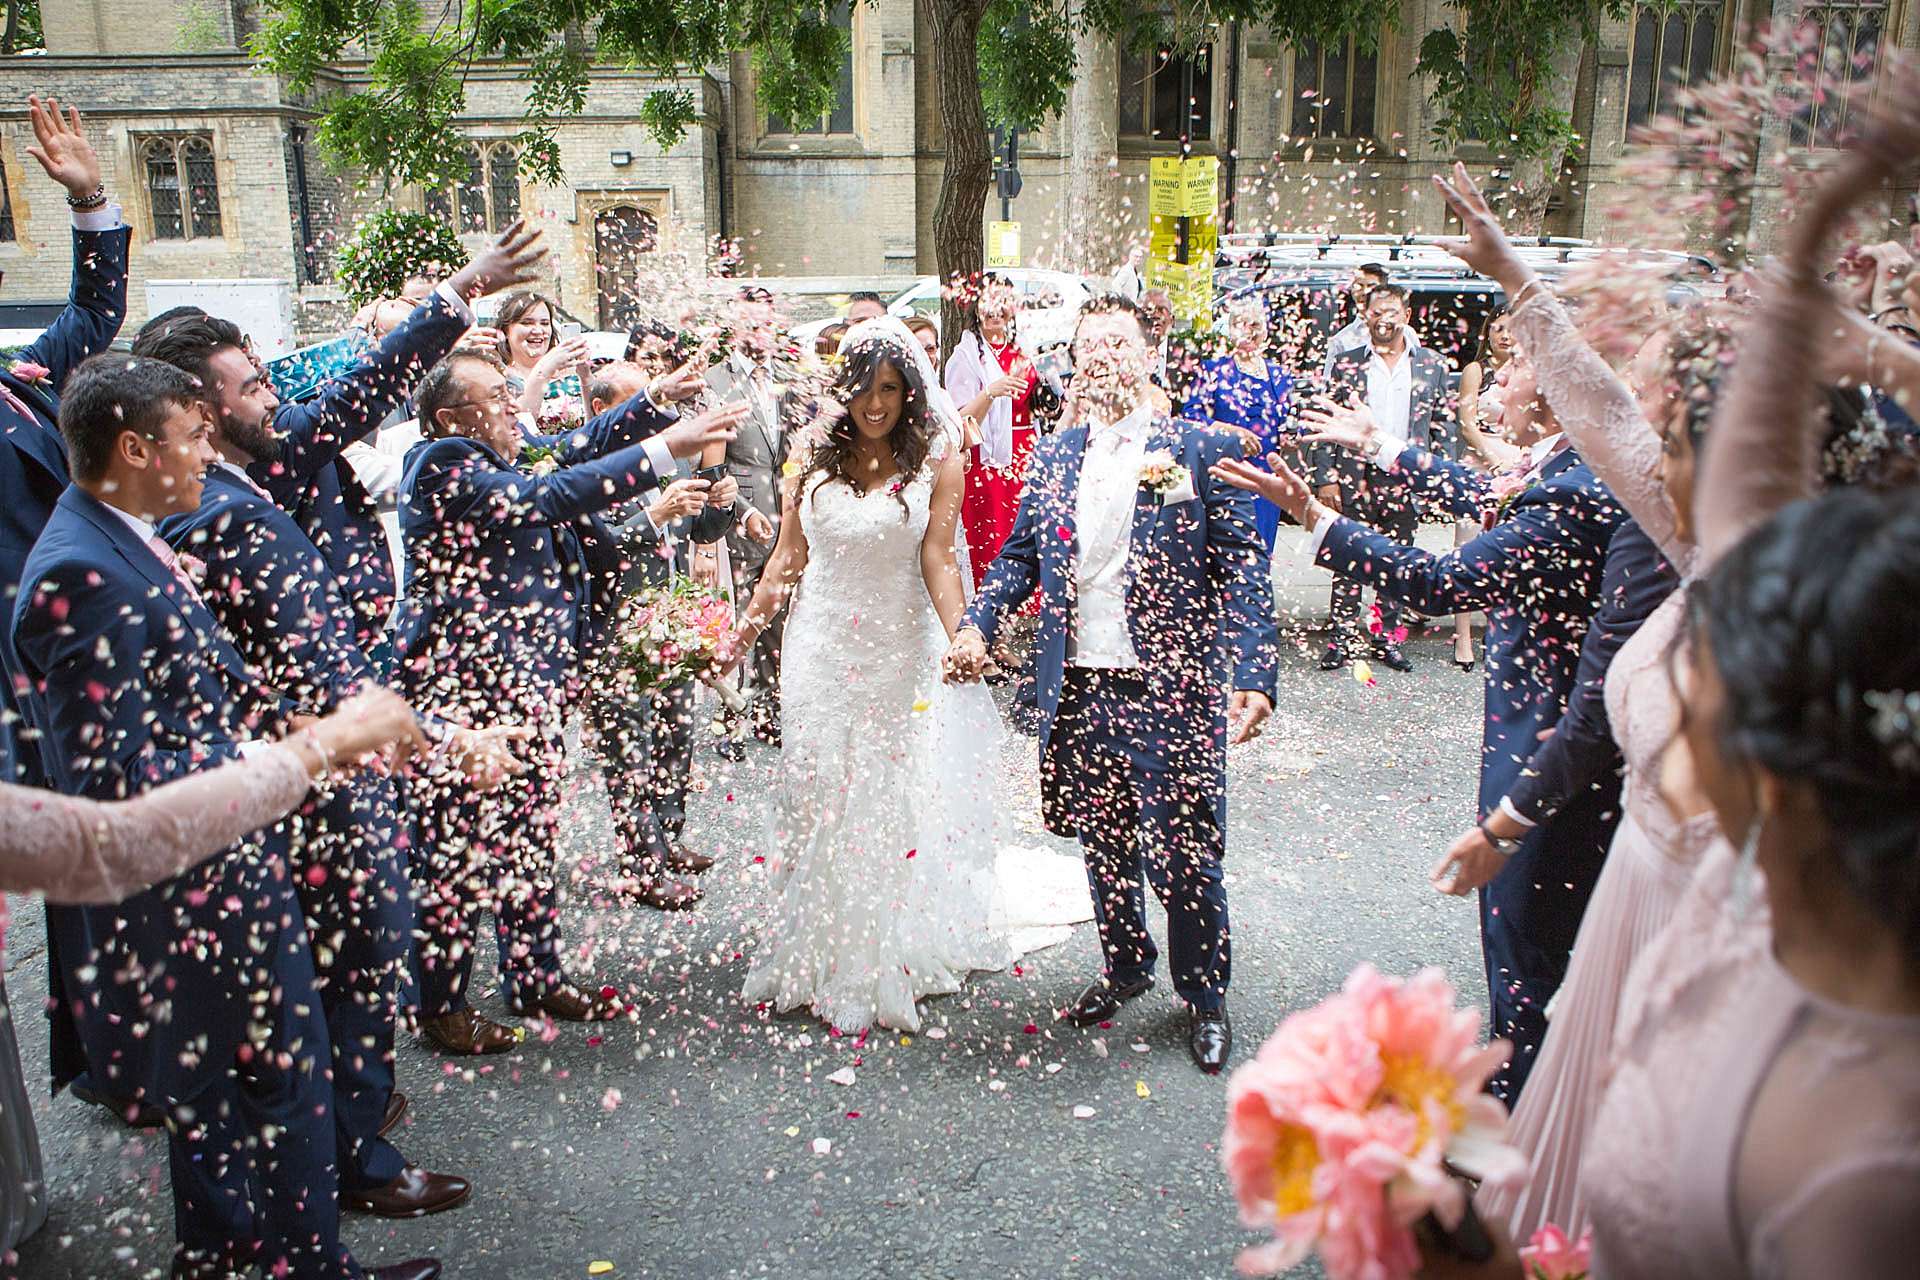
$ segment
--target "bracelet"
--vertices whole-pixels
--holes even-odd
[[[314,729],[303,730],[300,736],[306,738],[316,753],[320,757],[321,767],[317,776],[325,776],[333,772],[333,762],[331,754]]]
[[[107,196],[105,186],[101,183],[92,194],[84,197],[76,197],[70,194],[66,198],[67,205],[75,211],[89,211],[99,208],[107,203]]]
[[[1536,288],[1544,289],[1542,278],[1538,276],[1533,276],[1521,286],[1509,302],[1508,311],[1517,311]]]
[[[1502,837],[1491,832],[1483,821],[1479,828],[1480,832],[1492,848],[1503,857],[1513,857],[1520,849],[1525,837]]]
[[[1897,312],[1907,312],[1911,314],[1909,306],[1903,304],[1894,304],[1870,315],[1870,320],[1878,325],[1884,317]]]

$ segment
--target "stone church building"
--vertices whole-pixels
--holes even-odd
[[[912,0],[869,0],[841,10],[851,38],[835,108],[817,121],[774,120],[757,104],[750,58],[742,54],[679,79],[697,97],[699,120],[678,145],[664,153],[643,131],[636,110],[655,80],[610,66],[595,72],[585,111],[558,132],[567,185],[541,186],[519,177],[512,145],[524,92],[511,67],[480,66],[469,79],[463,126],[470,141],[468,178],[445,191],[398,191],[397,203],[437,212],[476,234],[529,212],[548,216],[560,303],[590,324],[607,324],[597,279],[620,280],[652,246],[695,249],[716,235],[742,239],[749,270],[769,277],[832,277],[834,291],[893,284],[934,269],[931,224],[943,162],[928,29]],[[42,0],[46,49],[0,60],[0,301],[64,297],[69,266],[61,195],[27,156],[26,94],[53,94],[82,106],[135,235],[132,324],[144,319],[148,279],[263,277],[288,281],[308,335],[339,323],[330,247],[371,201],[330,168],[313,139],[313,106],[249,64],[244,43],[258,21],[256,0]],[[1191,75],[1195,150],[1219,155],[1241,229],[1443,233],[1446,215],[1426,179],[1455,156],[1433,140],[1433,112],[1411,70],[1425,32],[1458,18],[1438,0],[1402,0],[1403,26],[1385,32],[1377,50],[1284,45],[1255,28],[1228,23],[1190,64],[1081,39],[1076,82],[1064,115],[1020,142],[1024,189],[1013,205],[1028,264],[1106,272],[1147,228],[1146,173],[1151,157],[1178,152],[1183,83]],[[1721,69],[1747,23],[1807,14],[1854,49],[1915,44],[1916,7],[1907,0],[1669,0],[1607,25],[1581,58],[1573,124],[1588,141],[1547,221],[1551,233],[1601,237],[1628,127],[1657,110],[1676,82]],[[351,91],[363,68],[346,61],[321,92]],[[1063,241],[1069,216],[1102,234]],[[1467,146],[1460,158],[1490,168],[1491,154]]]

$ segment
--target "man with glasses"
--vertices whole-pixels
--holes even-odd
[[[999,629],[1037,590],[1043,603],[1035,646],[1044,819],[1050,832],[1080,840],[1092,890],[1106,969],[1061,1016],[1079,1026],[1097,1024],[1152,987],[1158,951],[1147,929],[1143,886],[1150,883],[1167,910],[1172,985],[1189,1007],[1188,1048],[1203,1072],[1220,1072],[1233,1043],[1225,1002],[1230,971],[1225,880],[1225,745],[1253,737],[1273,707],[1277,653],[1268,557],[1257,536],[1251,501],[1211,476],[1209,466],[1239,449],[1230,435],[1156,413],[1147,380],[1151,351],[1148,324],[1138,303],[1107,293],[1083,305],[1073,343],[1080,422],[1045,438],[1033,451],[1016,525],[962,621],[944,662],[949,680],[979,679]]]

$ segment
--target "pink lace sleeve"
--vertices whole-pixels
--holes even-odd
[[[1672,511],[1659,478],[1662,443],[1656,430],[1646,422],[1631,391],[1579,333],[1568,313],[1548,291],[1537,290],[1510,314],[1514,335],[1537,373],[1539,386],[1562,426],[1583,459],[1682,574],[1689,572],[1696,551],[1677,538]]]
[[[1793,502],[1816,493],[1821,430],[1825,416],[1819,413],[1814,361],[1820,343],[1811,336],[1823,303],[1824,284],[1808,279],[1780,289],[1762,305],[1746,331],[1726,389],[1717,405],[1696,484],[1695,513],[1704,571],[1751,530]]]
[[[311,782],[300,756],[290,748],[273,745],[234,762],[161,786],[129,801],[101,802],[0,783],[0,890],[41,893],[52,902],[71,904],[111,904],[182,871],[285,815],[306,793]]]

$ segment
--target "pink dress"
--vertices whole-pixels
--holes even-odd
[[[1549,1030],[1510,1123],[1511,1139],[1531,1160],[1531,1177],[1511,1190],[1483,1190],[1476,1206],[1522,1242],[1545,1223],[1556,1223],[1576,1237],[1589,1220],[1581,1163],[1614,1039],[1621,986],[1632,961],[1662,934],[1698,863],[1719,837],[1711,813],[1683,823],[1670,811],[1657,788],[1662,750],[1678,730],[1678,704],[1669,673],[1669,653],[1682,637],[1686,608],[1684,587],[1665,600],[1616,654],[1606,678],[1605,693],[1612,731],[1627,766],[1622,795],[1623,815],[1580,928],[1566,978],[1549,1010]],[[1676,536],[1673,514],[1657,475],[1662,443],[1627,388],[1581,336],[1553,296],[1538,291],[1511,316],[1515,335],[1535,366],[1543,394],[1582,457],[1685,578],[1698,571],[1699,551]]]
[[[1737,870],[1732,852],[1722,845],[1710,851],[1666,932],[1635,968],[1622,996],[1617,1051],[1587,1145],[1586,1174],[1595,1233],[1594,1275],[1609,1280],[1718,1280],[1729,1277],[1856,1277],[1907,1274],[1920,1201],[1920,1018],[1877,1014],[1835,1004],[1803,989],[1775,960],[1758,872]]]

